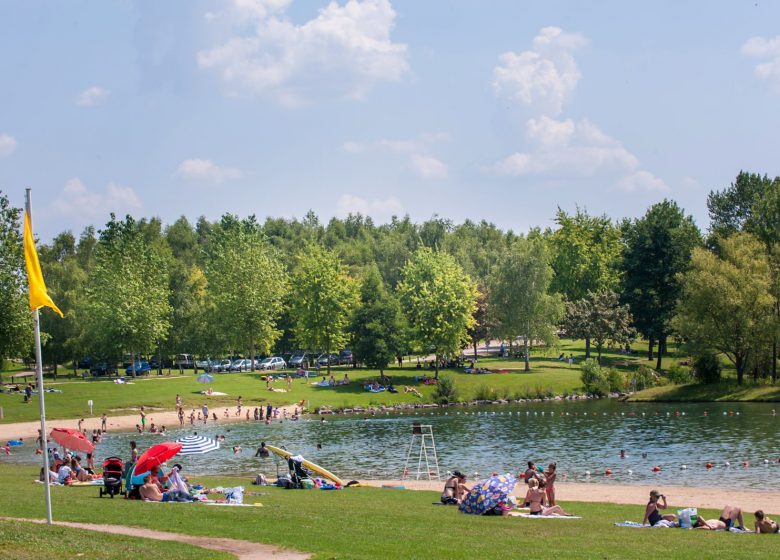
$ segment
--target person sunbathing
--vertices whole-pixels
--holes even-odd
[[[662,520],[671,522],[675,522],[676,518],[674,514],[668,514],[662,515],[659,510],[667,508],[666,496],[662,495],[656,490],[651,490],[649,501],[647,505],[642,523],[645,524],[649,523],[653,527]],[[663,499],[662,503],[659,503],[659,499]]]
[[[755,532],[758,534],[778,533],[780,529],[777,522],[766,516],[762,510],[755,511]]]
[[[153,479],[151,474],[147,474],[144,478],[144,484],[139,488],[139,492],[143,500],[162,502],[168,501],[168,497],[166,493],[161,492],[159,488]]]
[[[447,505],[459,505],[464,496],[471,491],[465,486],[466,476],[461,472],[456,470],[446,482],[440,499],[442,504]]]
[[[528,484],[529,488],[525,497],[525,502],[528,503],[531,515],[549,516],[553,515],[564,516],[571,516],[572,514],[567,513],[559,505],[549,506],[546,505],[546,495],[543,489],[539,488],[539,480],[533,477]]]
[[[742,511],[739,507],[726,505],[722,510],[719,519],[707,520],[700,516],[697,520],[695,528],[707,530],[728,530],[734,527],[744,530]]]

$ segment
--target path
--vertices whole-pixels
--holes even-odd
[[[234,539],[207,537],[200,537],[182,534],[158,531],[142,528],[112,525],[54,521],[55,525],[106,533],[168,541],[174,541],[184,544],[188,544],[203,548],[232,554],[241,560],[261,560],[269,558],[276,560],[308,560],[312,555],[283,549],[270,545]],[[0,519],[45,524],[45,519],[30,519],[7,517],[0,517]]]
[[[657,488],[668,496],[669,503],[678,506],[712,509],[720,509],[727,504],[739,506],[744,510],[748,523],[752,523],[752,513],[759,509],[769,513],[780,514],[780,491],[756,491],[728,488],[696,487],[665,485]],[[646,505],[649,491],[655,487],[649,484],[641,485],[626,485],[606,483],[565,483],[556,481],[556,500],[563,502],[601,502],[630,505]],[[440,492],[445,481],[409,480],[368,480],[360,482],[371,486],[400,485],[411,490],[427,490]],[[518,484],[514,494],[525,493],[525,485]],[[641,507],[637,513],[641,517]],[[472,485],[469,479],[467,486]]]

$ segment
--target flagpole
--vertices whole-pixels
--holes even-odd
[[[41,426],[41,440],[44,474],[45,497],[47,517],[47,524],[53,524],[52,514],[49,472],[49,464],[45,415],[44,391],[42,369],[42,358],[40,332],[39,310],[37,308],[32,311],[34,322],[35,349],[36,363],[36,378],[38,387],[39,403]],[[30,222],[30,227],[32,230],[31,193],[31,188],[26,188],[26,209]]]

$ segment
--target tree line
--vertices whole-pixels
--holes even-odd
[[[44,353],[48,364],[61,364],[85,355],[117,359],[125,354],[169,356],[184,353],[206,356],[267,354],[300,348],[330,353],[348,345],[359,362],[382,370],[400,354],[436,355],[436,364],[489,337],[505,339],[530,369],[531,345],[540,341],[553,344],[559,335],[585,339],[588,358],[593,348],[599,359],[605,346],[626,344],[641,336],[647,343],[647,356],[661,371],[669,340],[676,339],[705,362],[720,354],[734,363],[740,384],[747,373],[776,380],[778,321],[780,314],[780,179],[741,172],[730,186],[708,194],[710,229],[704,233],[676,202],[668,200],[650,206],[641,218],[614,220],[578,208],[571,214],[558,209],[554,227],[519,233],[503,231],[487,221],[456,223],[437,216],[418,224],[406,216],[381,225],[359,214],[322,223],[312,211],[301,219],[268,218],[263,222],[228,214],[213,222],[201,217],[194,224],[184,217],[165,227],[158,218],[111,217],[100,231],[88,226],[78,237],[66,230],[38,249],[50,295],[66,315],[64,320],[43,313]],[[32,346],[21,240],[21,214],[0,191],[0,359],[27,356]]]

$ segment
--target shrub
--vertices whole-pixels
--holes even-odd
[[[676,364],[668,369],[667,376],[670,382],[674,384],[687,384],[693,382],[693,377],[690,368]]]
[[[633,375],[631,381],[631,385],[635,391],[639,391],[656,386],[658,382],[658,376],[655,371],[645,365],[641,365]]]
[[[694,363],[694,374],[698,382],[706,384],[719,383],[721,376],[721,365],[716,355],[712,353],[705,353],[695,358]]]
[[[610,368],[608,371],[606,376],[609,387],[609,392],[624,392],[626,383],[626,378],[624,374],[614,368]]]
[[[496,392],[494,388],[486,385],[482,384],[476,387],[474,396],[474,400],[479,400],[492,401],[496,399]]]
[[[457,390],[455,380],[450,376],[440,376],[437,384],[432,394],[432,397],[435,403],[440,404],[448,404],[457,402]]]
[[[599,396],[603,396],[609,394],[609,383],[604,371],[594,359],[588,359],[581,364],[581,380],[585,389],[586,393]]]

